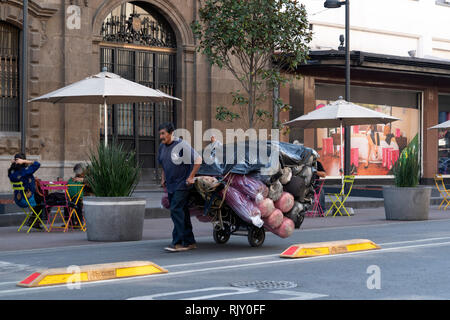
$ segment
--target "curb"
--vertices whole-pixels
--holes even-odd
[[[380,249],[381,247],[371,241],[367,239],[354,239],[350,240],[333,241],[312,243],[310,243],[293,245],[280,254],[280,258],[298,258],[313,257],[318,256],[339,254],[359,251],[363,251]]]
[[[133,261],[129,262],[124,262],[101,264],[78,266],[73,266],[66,268],[57,268],[38,271],[32,274],[23,280],[17,283],[17,286],[24,287],[36,287],[56,285],[66,284],[69,285],[75,285],[76,283],[115,279],[120,278],[141,276],[160,273],[167,273],[167,270],[149,261]]]
[[[350,199],[345,202],[345,206],[348,208],[358,209],[375,208],[384,208],[384,199],[377,199],[371,198],[367,200],[362,200],[362,197],[360,201],[350,200]],[[25,214],[22,212],[17,212],[13,213],[8,213],[0,214],[0,227],[19,226],[25,218]],[[147,207],[145,210],[145,219],[170,218],[170,210],[163,208]],[[438,197],[432,197],[430,200],[430,205],[439,205],[443,199]],[[327,210],[331,204],[330,199],[326,199]]]

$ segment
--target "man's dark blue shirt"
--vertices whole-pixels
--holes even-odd
[[[199,155],[188,143],[174,136],[172,143],[168,145],[161,143],[158,152],[158,160],[164,171],[166,186],[168,193],[173,193],[178,190],[188,190],[191,186],[186,185],[186,180],[189,176],[193,168],[194,161]]]

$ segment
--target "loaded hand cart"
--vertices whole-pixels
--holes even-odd
[[[208,163],[202,163],[195,179],[194,188],[191,189],[188,206],[191,216],[195,216],[202,222],[211,222],[213,226],[213,237],[215,242],[219,244],[226,244],[232,235],[246,236],[251,247],[260,247],[264,243],[266,230],[282,238],[288,238],[294,230],[300,228],[306,213],[312,204],[314,197],[314,173],[317,167],[317,160],[319,156],[315,150],[299,145],[274,141],[259,142],[259,147],[264,146],[271,152],[268,164],[260,158],[260,150],[254,148],[246,141],[243,147],[245,151],[244,161],[223,163],[213,155]],[[239,146],[224,145],[222,150],[223,160],[227,152],[231,152],[235,155]],[[161,203],[168,209],[167,194]],[[272,157],[272,150],[277,152],[278,156]]]
[[[229,179],[210,183],[204,179],[196,179],[195,187],[191,192],[191,212],[198,213],[203,212],[196,217],[202,221],[210,221],[213,225],[213,235],[214,241],[218,244],[226,244],[232,235],[246,236],[251,247],[261,247],[265,239],[265,229],[263,225],[259,227],[243,219],[224,201],[228,190],[233,179]]]

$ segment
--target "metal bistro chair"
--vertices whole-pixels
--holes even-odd
[[[13,191],[17,191],[20,192],[26,201],[28,205],[28,208],[25,208],[21,207],[21,208],[24,212],[27,215],[18,229],[17,232],[21,232],[20,231],[26,222],[30,218],[31,218],[34,214],[35,218],[31,224],[27,231],[28,234],[29,232],[35,223],[39,221],[44,227],[47,232],[48,230],[41,218],[42,210],[42,209],[38,212],[36,212],[34,208],[30,204],[26,195],[25,189],[22,182],[11,182],[12,187]]]
[[[344,209],[345,213],[350,217],[350,215],[347,210],[344,204],[351,192],[355,176],[351,175],[349,176],[344,176],[343,184],[341,190],[339,194],[333,193],[335,194],[328,194],[329,197],[332,202],[331,206],[328,210],[325,216],[329,216],[327,215],[334,209],[332,208],[336,208],[336,210],[334,214],[333,213],[333,218],[339,212],[340,215],[343,216],[342,212],[339,210]],[[336,199],[334,201],[332,197],[333,195]],[[348,190],[346,193],[346,185]]]
[[[447,190],[445,185],[443,176],[440,174],[436,174],[436,175],[434,178],[435,183],[437,188],[439,192],[443,198],[439,206],[439,211],[444,203],[446,203],[444,210],[446,210],[450,203],[449,197],[450,195],[450,190]]]
[[[86,232],[84,214],[82,219],[80,219],[80,214],[82,214],[82,212],[78,212],[77,207],[78,204],[81,199],[85,185],[69,184],[68,183],[67,187],[80,187],[81,189],[75,194],[71,197],[67,188],[66,192],[68,199],[71,204],[71,206],[69,206],[70,213],[69,214],[68,220],[64,232],[66,232],[70,224],[72,228],[72,230],[75,228],[79,228],[84,232]],[[74,216],[78,222],[78,226],[74,226],[72,222],[72,216]]]
[[[53,228],[62,229],[66,229],[68,224],[65,220],[61,208],[65,208],[69,211],[68,201],[67,196],[67,187],[68,181],[40,181],[41,188],[44,194],[44,207],[47,213],[47,217],[48,231],[49,233]],[[62,189],[65,199],[64,203],[58,203],[50,200],[51,195],[53,191],[57,191]],[[58,215],[60,216],[64,225],[63,227],[54,227],[55,220]],[[56,213],[52,214],[52,208],[57,208]],[[54,216],[52,220],[52,215]]]
[[[312,210],[308,211],[307,214],[308,216],[313,217],[317,215],[321,217],[325,216],[324,215],[323,209],[320,203],[320,195],[322,191],[325,180],[324,179],[320,179],[317,186],[314,189],[314,197],[313,206]]]

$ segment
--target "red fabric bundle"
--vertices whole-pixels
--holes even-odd
[[[252,224],[258,227],[262,227],[264,222],[261,219],[261,212],[251,200],[243,194],[236,189],[230,185],[227,190],[225,197],[225,201],[228,206],[242,219],[248,223]],[[224,189],[220,191],[220,196],[223,196]]]
[[[268,198],[266,198],[257,205],[261,213],[261,217],[264,218],[269,216],[275,209],[274,203],[272,199]]]
[[[170,209],[170,203],[168,198],[168,194],[166,193],[165,193],[162,198],[161,201],[161,205],[163,208]]]
[[[291,194],[287,192],[283,192],[281,196],[278,200],[274,202],[275,207],[279,209],[284,213],[286,213],[290,211],[294,205],[294,198]]]
[[[295,226],[293,221],[287,217],[283,217],[283,220],[281,224],[278,228],[272,228],[265,226],[266,229],[282,238],[286,238],[292,235]]]
[[[249,177],[245,175],[234,175],[231,184],[232,187],[237,189],[240,192],[246,195],[257,203],[261,202],[264,198],[268,196],[269,191],[267,186],[262,182],[256,179]]]
[[[269,228],[274,229],[278,228],[282,223],[284,218],[283,214],[279,209],[275,209],[267,218],[263,218],[264,224],[264,226],[268,226]]]

